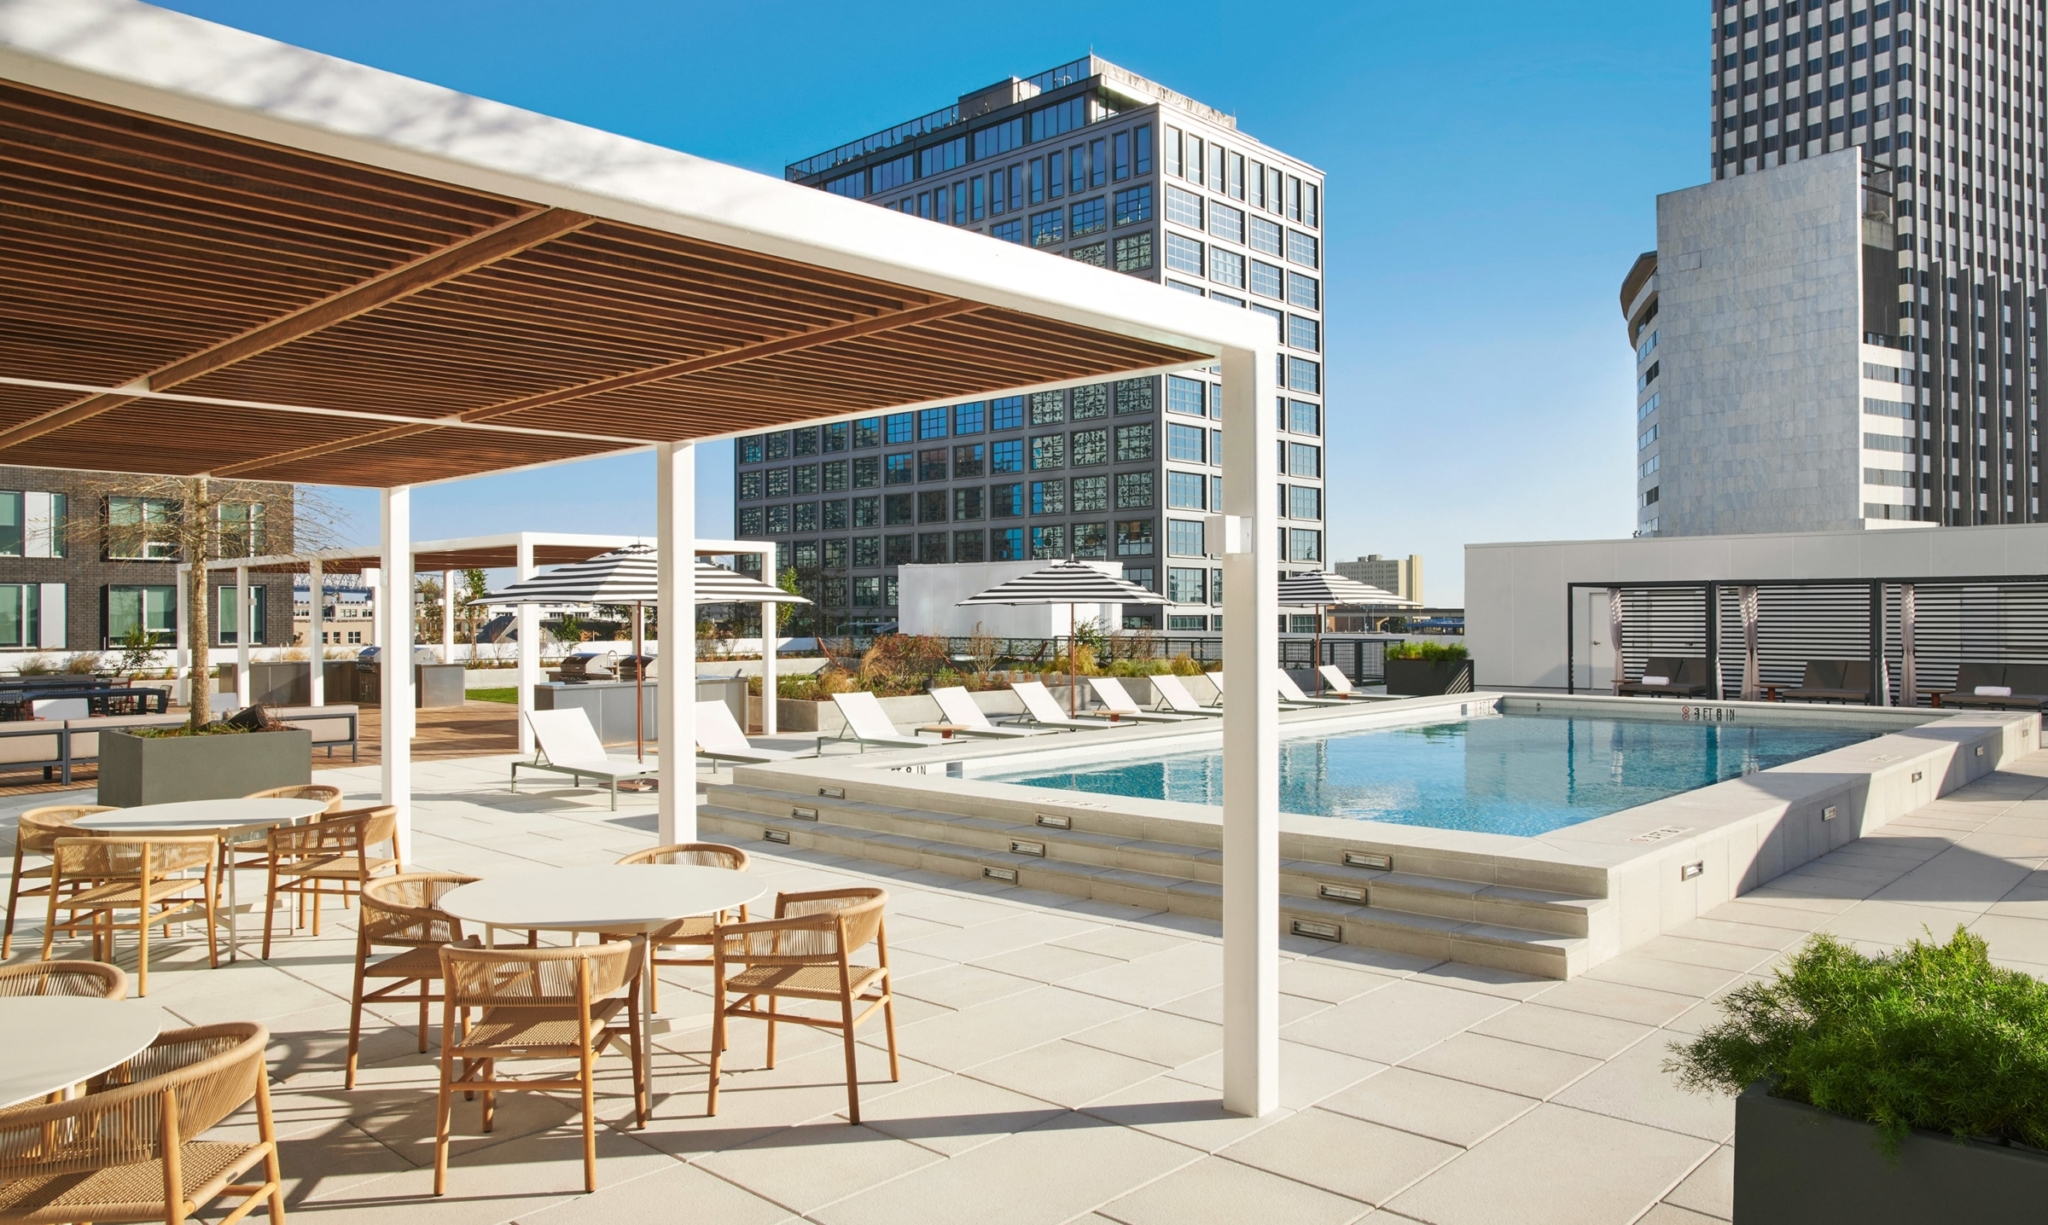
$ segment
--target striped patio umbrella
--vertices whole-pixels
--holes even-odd
[[[1323,687],[1320,646],[1324,607],[1332,605],[1374,605],[1413,607],[1419,604],[1382,589],[1332,572],[1320,570],[1286,577],[1279,585],[1279,603],[1283,606],[1312,606],[1316,607],[1315,666],[1316,693],[1320,697]]]
[[[1076,713],[1078,681],[1072,631],[1074,627],[1076,605],[1112,603],[1166,604],[1171,602],[1150,590],[1070,559],[1005,582],[959,602],[959,606],[976,605],[1054,605],[1066,602],[1070,609],[1070,718]]]
[[[634,656],[643,657],[643,606],[658,605],[658,553],[651,545],[633,544],[578,562],[560,566],[471,601],[480,604],[590,604],[634,606]],[[810,603],[805,598],[729,570],[698,560],[696,564],[696,603]],[[636,665],[636,758],[644,758],[641,706],[645,668]]]

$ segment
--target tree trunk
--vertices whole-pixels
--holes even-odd
[[[211,719],[210,611],[207,598],[209,591],[206,539],[207,479],[200,477],[190,480],[181,528],[182,550],[189,565],[187,609],[191,662],[189,686],[189,726],[196,731]]]

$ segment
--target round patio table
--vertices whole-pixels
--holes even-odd
[[[246,798],[174,802],[121,808],[80,817],[76,822],[78,828],[99,832],[139,835],[154,833],[179,834],[208,834],[219,837],[246,827],[287,825],[307,820],[326,811],[326,803],[318,800],[269,798]],[[235,870],[227,871],[230,961],[238,960],[239,912]]]
[[[747,873],[708,866],[641,864],[558,869],[508,875],[459,886],[442,897],[438,908],[459,919],[483,925],[492,934],[496,928],[647,935],[683,918],[717,914],[752,902],[768,891],[765,885]],[[651,1019],[651,984],[643,984],[643,1021]]]
[[[0,998],[0,1048],[13,1056],[0,1062],[0,1109],[29,1102],[78,1085],[129,1060],[149,1046],[161,1032],[162,1010],[138,1001],[115,1001],[90,997],[32,996]]]

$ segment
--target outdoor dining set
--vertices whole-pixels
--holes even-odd
[[[234,882],[239,870],[261,870],[267,878],[262,956],[270,958],[279,921],[317,931],[331,900],[356,908],[356,950],[343,1086],[355,1089],[367,1005],[417,1006],[418,1052],[425,1054],[439,1004],[435,1195],[444,1193],[456,1098],[479,1099],[481,1129],[491,1131],[497,1092],[550,1090],[580,1097],[585,1191],[596,1190],[596,1061],[621,1049],[630,1063],[634,1126],[645,1127],[651,1112],[649,1022],[659,1003],[656,970],[676,965],[709,968],[713,1000],[705,1113],[714,1115],[731,1022],[765,1021],[767,1066],[774,1067],[779,1024],[837,1031],[845,1050],[849,1121],[860,1121],[855,1030],[879,1011],[886,1031],[891,1081],[899,1076],[882,888],[858,887],[776,894],[771,918],[750,914],[766,892],[740,848],[691,842],[636,851],[612,865],[545,870],[485,879],[458,873],[404,870],[392,807],[345,810],[336,787],[283,787],[244,798],[129,807],[51,806],[22,814],[0,955],[11,955],[18,909],[42,908],[41,959],[0,969],[0,1222],[182,1221],[218,1200],[231,1223],[265,1202],[273,1221],[285,1218],[262,1024],[236,1023],[165,1030],[161,1011],[128,1003],[130,975],[113,964],[117,941],[135,939],[135,995],[147,995],[150,948],[193,922],[204,930],[209,968],[219,967],[219,928],[227,928],[230,960],[239,952]],[[207,1140],[201,1135],[254,1100],[257,1139]],[[58,941],[90,946],[91,960],[52,960]],[[534,1072],[509,1076],[500,1066],[523,1060]],[[541,945],[541,932],[567,934],[567,944]],[[500,947],[500,931],[524,932],[524,940]]]

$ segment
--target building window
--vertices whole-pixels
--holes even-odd
[[[762,507],[740,509],[738,516],[738,532],[747,538],[765,533],[765,519]]]
[[[1037,246],[1055,245],[1065,240],[1065,210],[1060,207],[1032,214],[1030,218],[1032,245]]]
[[[1204,248],[1201,242],[1170,231],[1166,236],[1166,266],[1171,270],[1186,272],[1198,276],[1205,274]]]
[[[1020,482],[989,486],[989,513],[991,518],[1011,518],[1020,517],[1023,513],[1023,486]]]
[[[917,454],[917,473],[919,482],[944,481],[948,479],[948,455],[945,447],[920,450]]]
[[[816,456],[819,450],[819,435],[816,427],[797,429],[792,432],[792,455],[796,457]]]
[[[1320,352],[1320,325],[1318,320],[1298,315],[1288,315],[1287,342],[1294,347]]]
[[[792,493],[799,495],[814,494],[819,492],[819,471],[817,465],[800,465],[792,469]]]
[[[1204,217],[1203,198],[1197,194],[1168,184],[1166,188],[1166,219],[1199,230],[1204,228]]]
[[[984,444],[969,444],[953,447],[953,470],[955,479],[979,478],[984,475]]]
[[[1281,226],[1273,222],[1254,216],[1249,218],[1249,227],[1248,244],[1253,250],[1278,257],[1283,254],[1283,230]]]
[[[1156,383],[1150,378],[1118,381],[1115,385],[1116,414],[1124,414],[1150,412],[1155,407]]]
[[[919,533],[918,540],[918,563],[923,564],[945,564],[949,561],[948,550],[948,533],[943,532]]]
[[[1119,556],[1150,556],[1154,550],[1153,519],[1120,519],[1115,525],[1117,552]]]
[[[1322,554],[1321,542],[1322,536],[1321,531],[1301,529],[1289,529],[1289,560],[1296,562],[1316,562],[1321,560]]]
[[[821,429],[822,450],[826,453],[836,453],[848,450],[850,442],[850,423],[841,422],[824,425]]]
[[[885,526],[907,525],[914,522],[914,495],[906,493],[901,494],[886,495],[883,499]]]
[[[886,442],[891,445],[905,444],[914,441],[915,419],[912,413],[899,413],[889,415],[886,419]]]
[[[42,628],[44,619],[41,600],[42,586],[38,584],[0,583],[0,648],[40,648],[44,646]]]
[[[991,474],[1017,473],[1024,470],[1024,445],[1022,439],[1009,439],[990,443],[990,459],[989,470]]]
[[[1108,415],[1109,384],[1093,384],[1072,389],[1072,402],[1071,418],[1076,421],[1103,417]]]
[[[1289,517],[1297,519],[1318,520],[1322,519],[1321,502],[1322,491],[1318,488],[1303,486],[1289,486]]]
[[[1237,288],[1243,288],[1245,284],[1245,260],[1242,255],[1219,248],[1212,247],[1210,253],[1209,279],[1217,283]]]
[[[863,528],[879,526],[881,521],[881,499],[874,497],[852,499],[852,525],[857,528]]]
[[[907,452],[884,457],[885,483],[889,485],[906,484],[914,481],[915,473],[913,454]],[[773,486],[771,479],[771,492]]]
[[[1154,506],[1155,492],[1154,472],[1149,471],[1123,472],[1116,474],[1116,506],[1117,510],[1140,509],[1150,509]]]
[[[794,531],[800,533],[818,531],[818,504],[814,502],[795,503],[792,508],[794,513]]]
[[[881,576],[855,577],[852,586],[852,604],[856,607],[871,607],[879,605],[881,596]]]
[[[1104,463],[1108,461],[1108,431],[1104,429],[1075,431],[1071,437],[1073,466],[1086,466]]]
[[[790,458],[790,437],[787,431],[766,435],[766,458],[771,461]]]
[[[985,560],[985,535],[980,529],[954,532],[954,561],[958,563],[973,563]]]
[[[845,569],[848,564],[848,541],[842,537],[835,539],[827,539],[821,542],[821,565],[827,569]]]
[[[881,442],[881,418],[869,418],[853,422],[853,444],[856,449],[864,449],[879,446]]]
[[[1034,471],[1058,469],[1065,467],[1065,451],[1066,435],[1059,433],[1036,436],[1031,439],[1031,467]]]
[[[1151,423],[1140,424],[1118,427],[1116,431],[1116,458],[1118,462],[1129,462],[1148,461],[1154,457],[1154,431]]]
[[[1100,559],[1108,557],[1107,540],[1107,524],[1098,522],[1090,523],[1079,523],[1072,525],[1073,537],[1073,556],[1080,559]]]
[[[985,405],[981,402],[957,405],[953,410],[955,436],[978,434],[983,432],[985,415]]]
[[[1034,393],[1030,398],[1031,425],[1035,426],[1054,425],[1062,423],[1065,419],[1064,393],[1058,391]]]
[[[1245,215],[1242,210],[1212,201],[1209,206],[1209,231],[1217,237],[1235,243],[1243,243]]]
[[[918,436],[920,440],[941,439],[947,437],[949,412],[944,408],[922,409],[918,414]]]
[[[1168,470],[1167,506],[1173,509],[1207,509],[1206,500],[1207,478],[1201,474],[1180,472]]]
[[[912,563],[915,556],[915,538],[907,534],[886,536],[884,543],[884,554],[885,564],[893,566]]]
[[[1055,479],[1032,482],[1030,495],[1031,511],[1032,515],[1061,515],[1065,513],[1065,480]]]
[[[1287,234],[1287,249],[1286,258],[1291,262],[1312,268],[1319,267],[1319,244],[1316,237],[1290,229]]]
[[[992,530],[990,534],[992,559],[998,561],[1025,560],[1024,531],[1020,526],[1012,528]]]
[[[1284,283],[1283,270],[1276,266],[1255,259],[1250,261],[1249,287],[1252,293],[1274,299],[1281,299],[1284,295]]]
[[[107,558],[118,560],[175,560],[179,554],[175,523],[176,507],[172,500],[118,496],[107,498]]]
[[[1168,519],[1167,524],[1167,551],[1170,556],[1206,556],[1204,521],[1199,520],[1182,520]]]
[[[232,586],[215,587],[217,616],[216,625],[217,641],[219,645],[240,645],[237,610],[237,588]],[[250,589],[251,623],[250,644],[262,644],[266,642],[265,628],[267,623],[267,587],[251,584]]]
[[[822,501],[822,531],[846,530],[849,526],[847,501],[842,499]]]
[[[738,482],[739,490],[738,496],[740,500],[759,500],[763,495],[763,486],[762,473],[758,471],[740,473]],[[4,540],[0,540],[0,548],[4,548]]]
[[[950,517],[946,490],[931,490],[918,493],[918,521],[921,523],[948,522]],[[799,531],[804,530],[799,526]]]
[[[1288,377],[1289,390],[1312,393],[1321,393],[1321,367],[1319,362],[1290,355],[1286,358]]]
[[[823,492],[839,492],[847,490],[850,486],[850,468],[847,460],[829,462],[822,465],[821,474],[821,487]]]
[[[1058,560],[1067,557],[1065,529],[1063,525],[1053,524],[1030,528],[1031,538],[1031,556],[1033,560]]]
[[[749,464],[763,462],[763,436],[756,435],[742,438],[738,442],[739,462]]]
[[[1287,300],[1290,304],[1308,309],[1320,309],[1319,283],[1316,278],[1290,271],[1286,272],[1287,291]]]
[[[1114,194],[1114,224],[1119,227],[1148,221],[1152,218],[1153,204],[1152,187],[1148,184],[1119,191]]]
[[[1115,242],[1115,269],[1120,272],[1138,272],[1150,270],[1154,265],[1152,232],[1148,232],[1117,238]]]
[[[881,461],[879,457],[861,457],[853,460],[851,468],[852,487],[856,489],[876,488],[881,484]]]
[[[1167,412],[1202,416],[1206,415],[1204,383],[1199,380],[1175,376],[1167,376],[1168,399]]]
[[[1312,402],[1289,400],[1288,405],[1289,418],[1288,427],[1291,432],[1310,435],[1320,435],[1320,406]]]
[[[1208,570],[1204,568],[1167,567],[1167,596],[1174,604],[1208,604],[1207,587]],[[1176,624],[1173,628],[1203,628],[1199,626],[1183,626]],[[1177,623],[1184,618],[1173,618]],[[1204,618],[1192,618],[1198,622]]]
[[[1151,173],[1153,166],[1152,146],[1153,142],[1153,133],[1150,125],[1140,125],[1134,132],[1135,158],[1135,169],[1137,174],[1142,175]]]
[[[880,537],[865,536],[853,538],[852,563],[855,568],[874,568],[880,566]]]
[[[1099,242],[1068,249],[1068,257],[1092,267],[1104,268],[1108,267],[1108,244]]]
[[[1105,512],[1108,508],[1108,478],[1104,476],[1091,477],[1079,477],[1071,479],[1071,510],[1075,513]]]
[[[791,532],[791,507],[787,504],[779,504],[766,508],[766,533],[772,535],[785,535]]]
[[[1288,472],[1299,477],[1319,478],[1321,474],[1320,465],[1320,448],[1313,445],[1297,443],[1288,443],[1287,448]]]
[[[1208,431],[1204,428],[1168,423],[1168,459],[1184,462],[1207,463],[1206,445]]]
[[[1074,238],[1082,237],[1101,231],[1107,227],[1106,209],[1104,199],[1099,197],[1071,205],[1071,233]]]
[[[953,490],[954,520],[959,521],[983,519],[984,513],[984,489],[979,486],[957,488]]]
[[[133,635],[139,629],[168,639],[176,635],[176,587],[172,585],[111,585],[106,588],[105,626],[107,641],[113,645]],[[220,589],[231,592],[232,588]],[[228,603],[233,603],[231,594]]]
[[[993,224],[990,229],[990,237],[1020,245],[1024,242],[1022,222],[1014,220]]]

